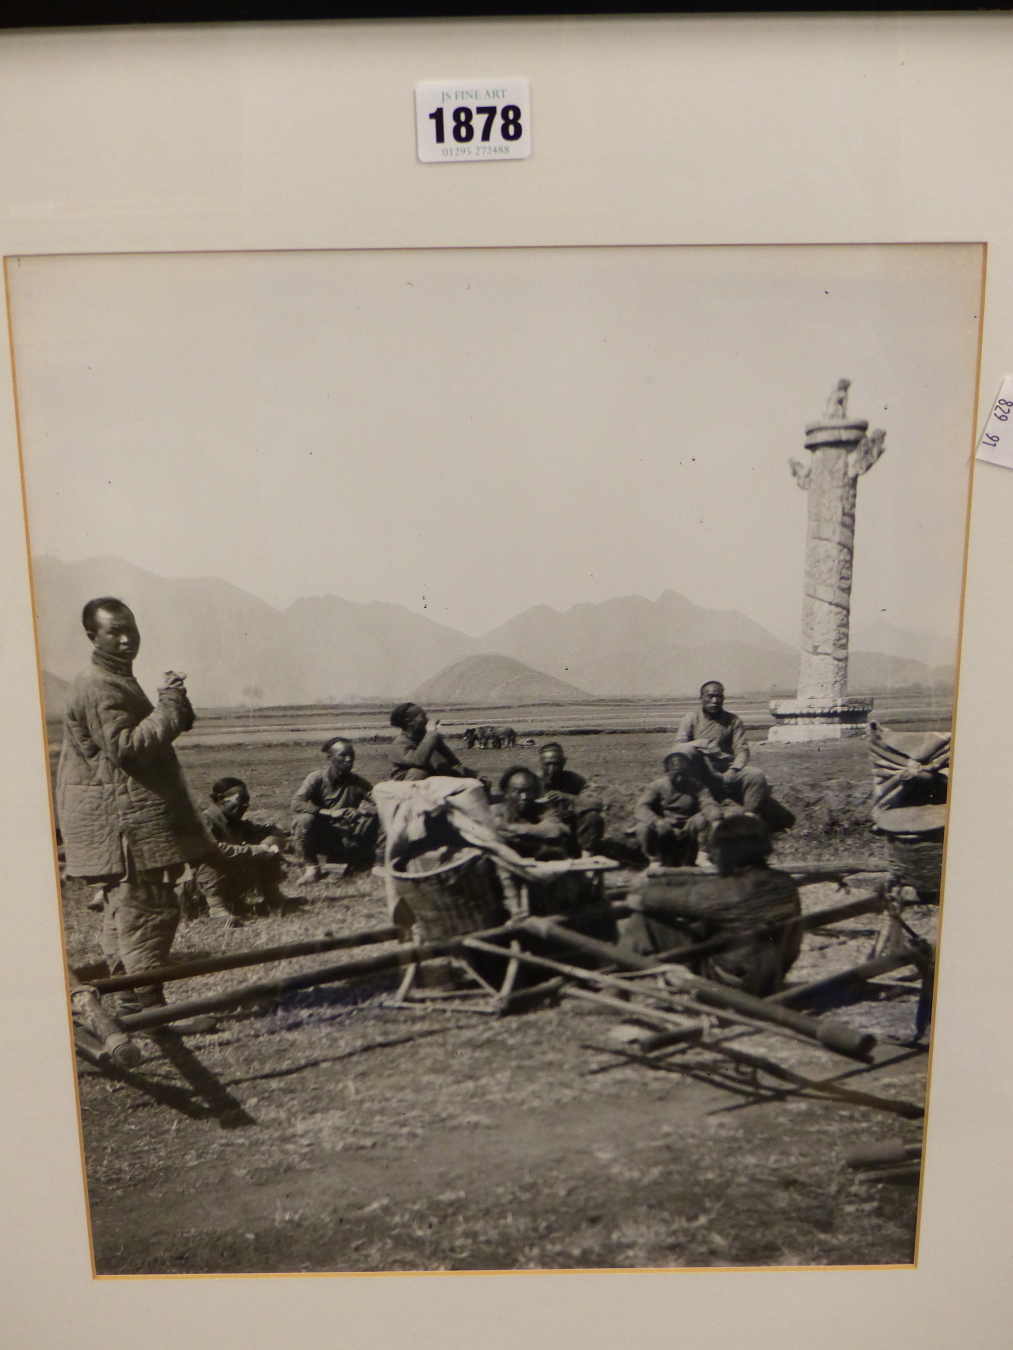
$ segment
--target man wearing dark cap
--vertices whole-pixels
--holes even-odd
[[[355,749],[349,740],[337,736],[325,741],[320,750],[328,759],[324,767],[309,774],[292,798],[294,816],[291,837],[296,854],[307,865],[302,880],[313,883],[321,878],[320,860],[350,864],[372,864],[379,835],[379,820],[371,794],[372,784],[354,773]]]

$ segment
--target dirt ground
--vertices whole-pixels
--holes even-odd
[[[877,1264],[913,1260],[917,1188],[869,1181],[844,1166],[843,1155],[858,1143],[891,1138],[920,1143],[922,1122],[850,1102],[842,1103],[737,1070],[709,1051],[682,1051],[652,1069],[600,1048],[618,1017],[574,1000],[497,1020],[466,1003],[389,1007],[395,978],[292,994],[269,1009],[225,1018],[215,1034],[183,1039],[162,1032],[140,1040],[146,1060],[128,1075],[77,1063],[96,1272],[100,1274]],[[778,845],[781,858],[885,861],[885,848],[868,833],[869,764],[864,742],[756,749],[754,757],[800,822]],[[911,1047],[917,987],[899,972],[836,1002],[840,1018],[879,1036],[874,1066],[857,1065],[816,1045],[748,1032],[736,1045],[807,1075],[910,1104],[924,1100],[926,1047]],[[184,958],[372,927],[387,922],[381,881],[367,875],[303,887],[293,866],[284,889],[302,901],[294,911],[223,934],[201,919],[181,927],[174,955]],[[238,773],[250,784],[254,817],[286,824],[291,791],[320,758],[314,744],[182,746],[181,758],[197,799],[224,773]],[[610,834],[622,838],[637,791],[655,775],[669,735],[568,736],[569,764],[601,786]],[[804,982],[866,959],[882,919],[873,916],[809,935],[790,980]],[[69,960],[77,968],[98,969],[97,918],[85,909],[86,887],[66,882],[64,908]],[[332,955],[179,982],[166,991],[175,1000],[332,962]],[[496,777],[512,762],[536,763],[534,748],[474,753],[465,762]],[[363,744],[356,769],[370,779],[384,777],[384,746]],[[802,890],[807,911],[847,898],[830,882]],[[920,905],[907,914],[917,930],[934,939],[936,910]]]

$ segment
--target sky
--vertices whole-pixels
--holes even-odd
[[[305,594],[395,602],[476,637],[537,603],[563,610],[577,603],[674,589],[701,606],[740,610],[788,642],[798,641],[807,501],[787,469],[839,377],[851,378],[849,415],[886,430],[886,456],[859,482],[852,627],[881,619],[950,640],[957,632],[974,408],[982,254],[975,245],[473,249],[36,257],[11,260],[8,278],[32,552],[70,560],[113,554],[163,576],[219,576],[281,608]]]

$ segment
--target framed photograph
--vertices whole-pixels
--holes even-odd
[[[983,206],[954,216],[953,195],[978,151],[958,116],[934,195],[898,197],[954,112],[925,102],[923,80],[979,76],[1008,20],[593,20],[28,36],[5,43],[18,107],[51,83],[63,125],[16,139],[3,239],[12,372],[3,423],[9,471],[12,776],[3,807],[24,904],[10,916],[11,1123],[20,1175],[8,1222],[24,1224],[23,1344],[54,1344],[61,1318],[102,1298],[160,1325],[181,1308],[195,1344],[273,1344],[298,1308],[300,1338],[328,1344],[334,1317],[384,1345],[410,1311],[423,1344],[464,1341],[494,1301],[504,1336],[582,1343],[664,1329],[675,1307],[701,1344],[724,1346],[776,1296],[757,1343],[853,1344],[869,1308],[896,1344],[931,1343],[972,1298],[1006,1316],[979,1234],[1001,1211],[986,1141],[1001,1113],[1004,832],[995,829],[994,772],[1007,721],[987,691],[1002,654],[1004,469],[983,464],[968,525],[974,436],[1004,373],[1002,302],[1012,269]],[[442,164],[417,153],[414,86],[439,79],[466,110],[441,125],[475,135],[478,90],[530,86],[527,160]],[[606,125],[595,90],[636,86],[653,148],[637,144],[627,101]],[[48,1232],[59,1232],[60,1298],[37,1299]],[[114,92],[136,114],[113,148]],[[702,100],[731,62],[736,98]]]

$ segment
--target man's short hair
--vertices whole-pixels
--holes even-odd
[[[678,760],[684,763],[687,769],[692,770],[694,763],[695,757],[691,751],[675,748],[667,753],[662,761],[664,769],[668,772],[670,762],[674,760]]]
[[[522,765],[514,765],[502,774],[499,783],[500,792],[506,794],[510,781],[514,776],[523,775],[531,781],[537,790],[539,783],[538,776],[529,767]]]
[[[720,854],[723,862],[732,867],[761,862],[766,859],[773,847],[769,829],[763,821],[751,814],[742,814],[726,818],[716,824],[711,831],[707,846],[712,855],[716,852]]]
[[[236,777],[222,777],[211,786],[210,795],[211,799],[216,802],[221,801],[233,788],[242,788],[249,795],[247,786],[244,781]]]
[[[129,606],[119,599],[111,596],[105,596],[88,601],[82,609],[82,623],[89,638],[97,632],[97,613],[104,610],[113,613],[132,613]]]
[[[708,687],[713,686],[719,687],[723,693],[724,691],[724,686],[720,680],[707,680],[701,686],[699,691],[700,697]]]
[[[337,735],[330,738],[323,743],[321,747],[321,752],[327,754],[335,744],[340,743],[347,745],[352,752],[353,758],[355,754],[354,746],[351,740],[341,735]]]
[[[565,753],[561,744],[558,742],[553,741],[544,744],[540,747],[539,754],[543,755],[550,750],[557,750],[565,759]]]
[[[390,725],[398,729],[404,729],[406,722],[406,714],[414,705],[411,701],[398,704],[392,711],[390,715]]]

